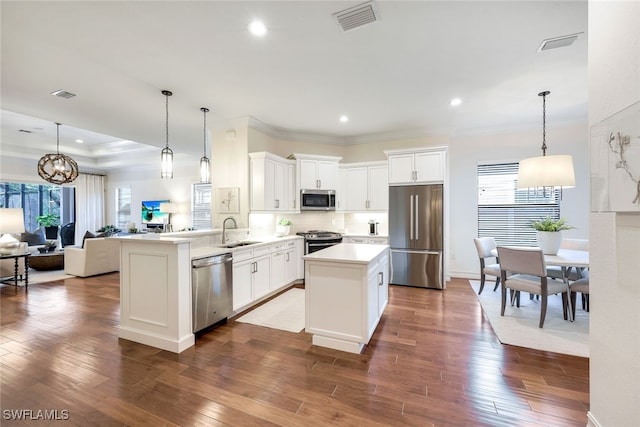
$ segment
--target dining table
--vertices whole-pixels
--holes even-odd
[[[556,255],[544,254],[545,264],[548,266],[560,266],[562,273],[562,279],[567,288],[567,296],[569,299],[570,291],[569,274],[572,268],[575,268],[579,278],[581,277],[583,270],[589,267],[589,252],[584,250],[566,249],[561,248]],[[568,304],[567,310],[568,320],[573,322],[575,318],[571,304]],[[491,254],[497,257],[498,255],[497,249],[492,249]]]

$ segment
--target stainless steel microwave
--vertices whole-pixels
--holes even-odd
[[[335,211],[335,190],[321,190],[315,189],[305,190],[301,190],[300,205],[302,211]]]

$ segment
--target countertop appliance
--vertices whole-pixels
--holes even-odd
[[[192,261],[192,327],[194,334],[226,318],[232,313],[233,308],[232,299],[233,295],[232,256],[231,252],[217,255],[194,259]]]
[[[443,185],[439,184],[427,185],[393,186],[389,188],[389,238],[391,257],[391,284],[440,289],[444,289],[446,285],[444,280],[443,263]]]
[[[305,255],[311,253],[315,252],[342,242],[342,235],[336,232],[317,230],[309,230],[311,231],[297,232],[296,234],[305,238]]]
[[[303,211],[335,211],[335,190],[304,189],[300,191],[300,209]]]

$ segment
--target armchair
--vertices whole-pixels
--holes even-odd
[[[118,240],[109,238],[91,238],[84,241],[84,247],[70,246],[65,247],[64,266],[65,273],[81,277],[85,277],[119,271],[120,267],[120,243]]]

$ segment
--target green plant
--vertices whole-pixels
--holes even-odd
[[[46,248],[54,247],[57,246],[57,241],[53,240],[47,240],[44,245],[45,245]]]
[[[288,219],[284,218],[281,218],[279,222],[279,225],[285,226],[289,226],[293,223]]]
[[[46,227],[58,226],[59,224],[59,217],[53,214],[47,214],[45,215],[37,216],[36,219],[39,225]]]
[[[558,220],[553,219],[549,216],[541,220],[537,221],[532,221],[531,225],[536,231],[556,232],[564,230],[572,229],[576,228],[566,223],[566,219],[562,218],[556,219]]]

